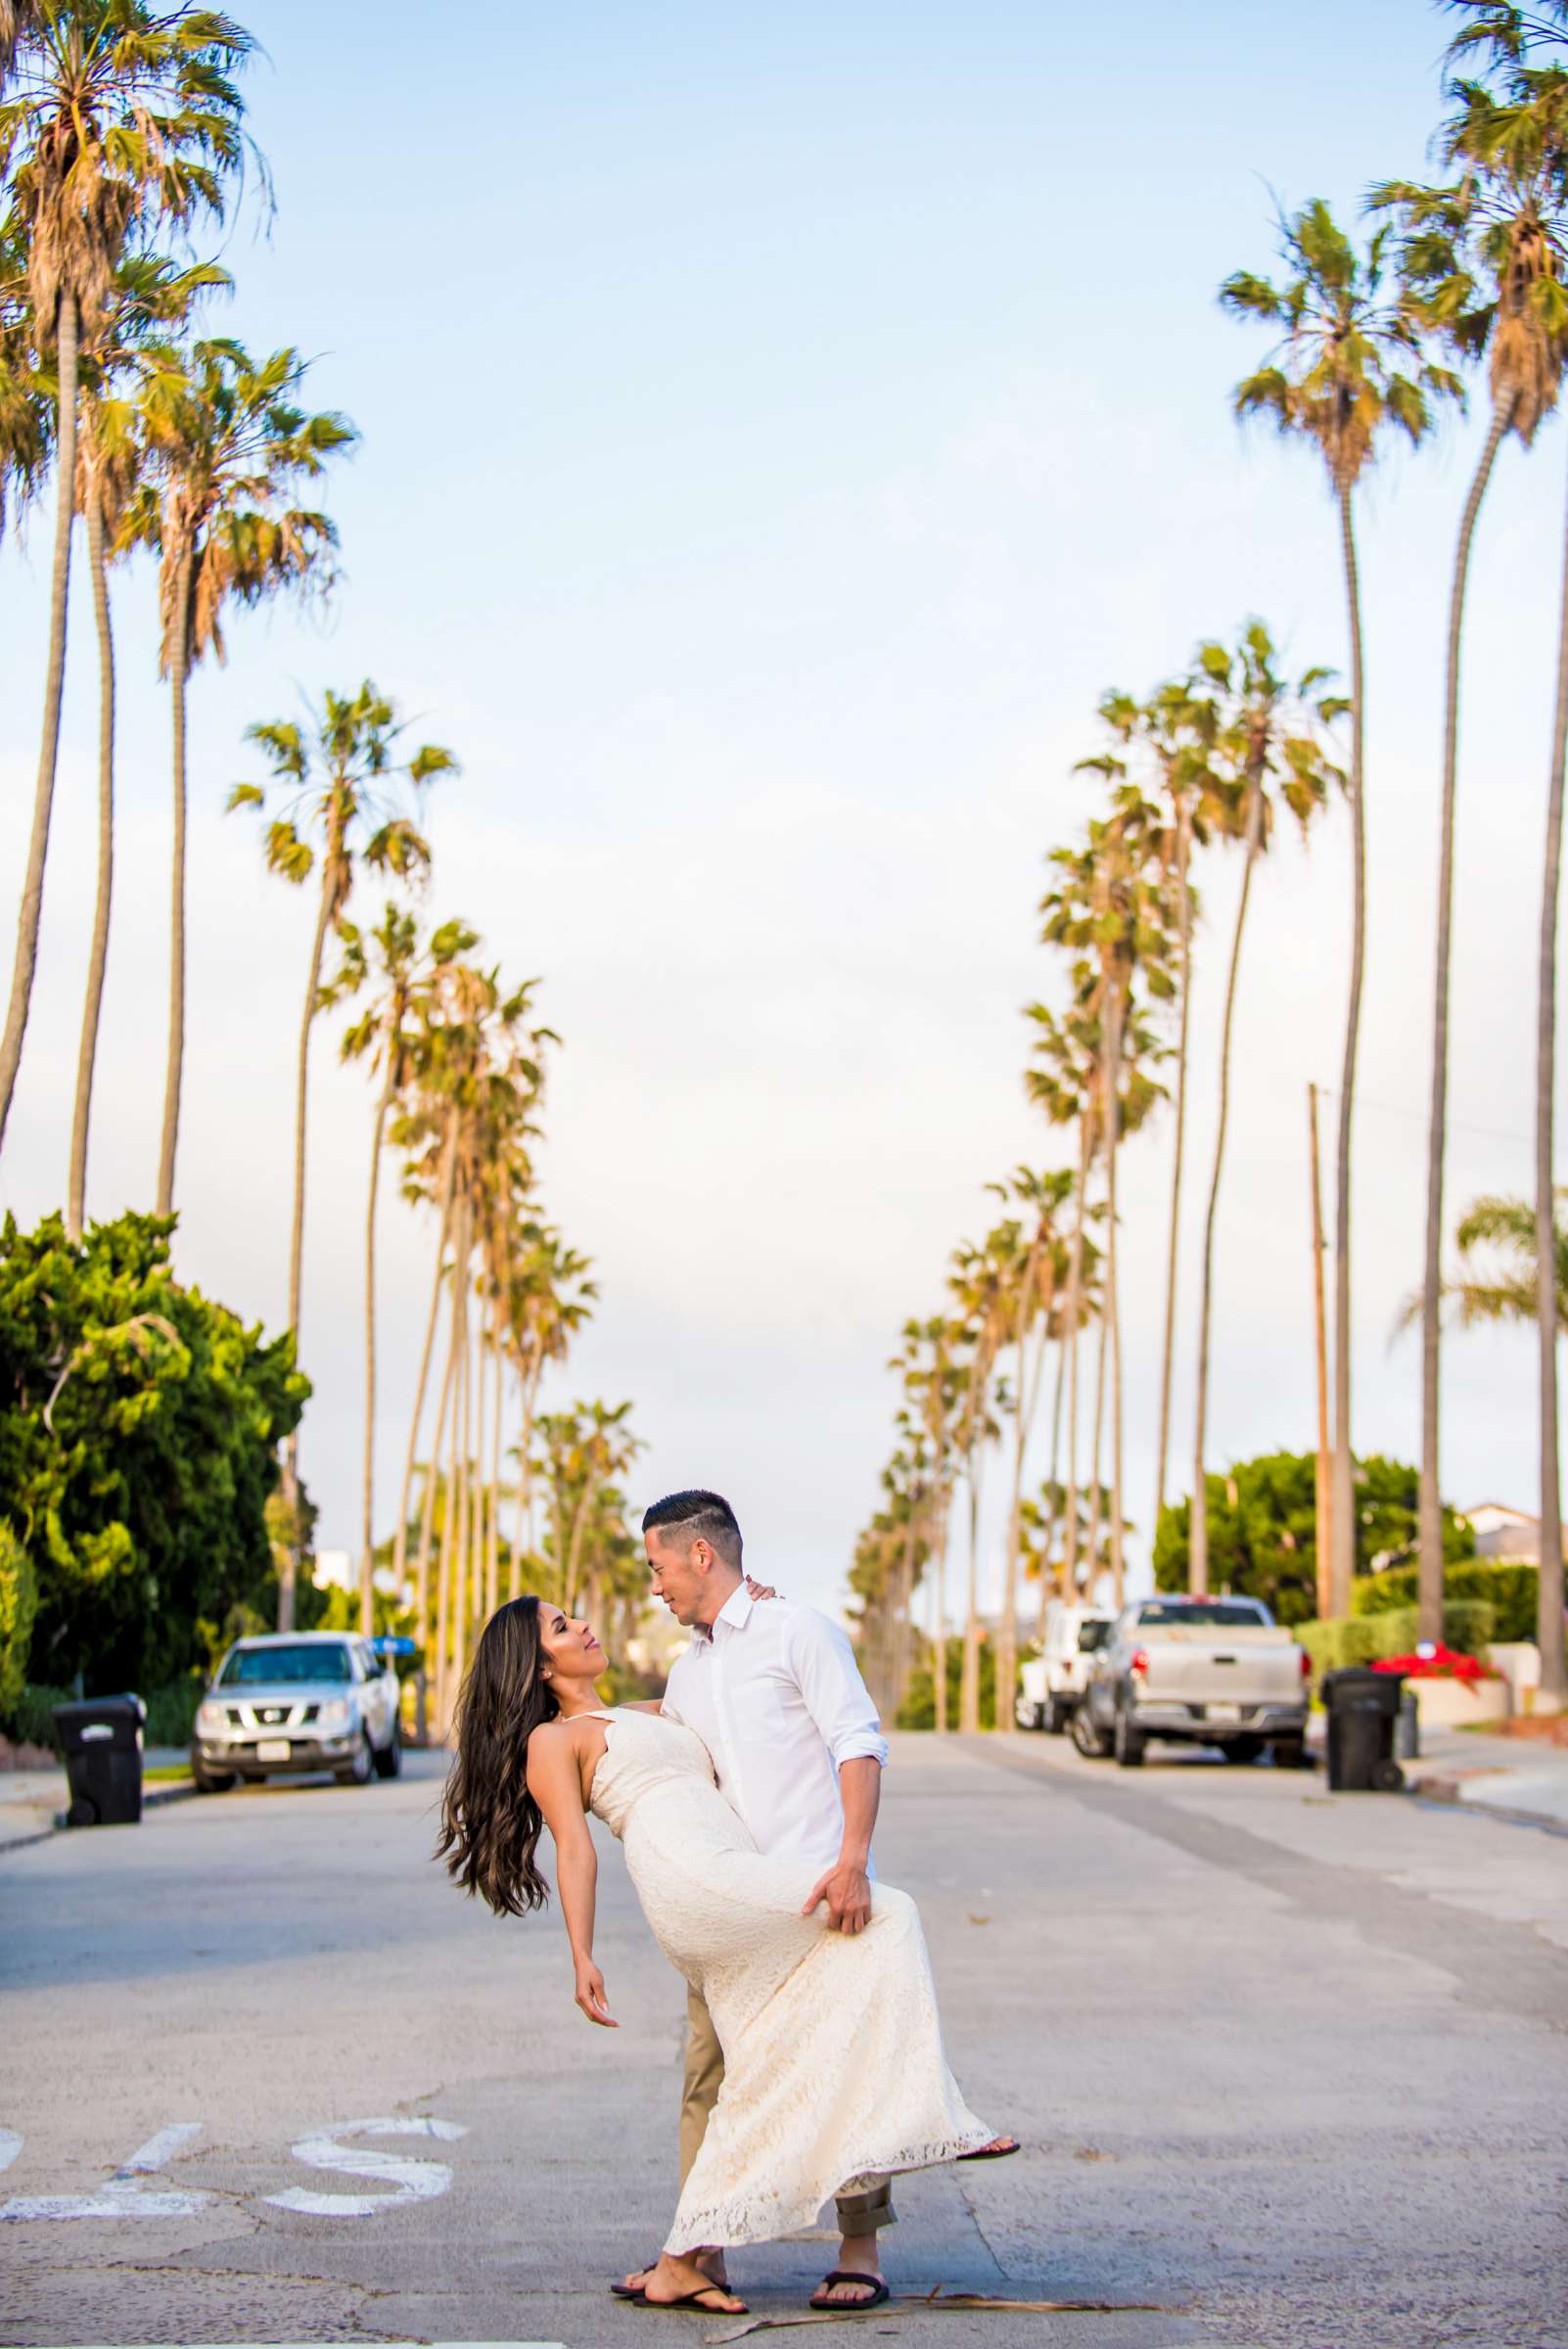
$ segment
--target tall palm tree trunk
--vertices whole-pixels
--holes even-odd
[[[1559,642],[1541,919],[1538,1023],[1536,1182],[1537,1322],[1539,1347],[1541,1512],[1538,1580],[1538,1640],[1541,1657],[1540,1698],[1554,1711],[1568,1705],[1568,1655],[1564,1635],[1564,1583],[1558,1429],[1556,1234],[1553,1177],[1556,944],[1563,814],[1565,759],[1568,755],[1568,546],[1566,542],[1559,621]]]
[[[1461,516],[1451,593],[1447,646],[1444,754],[1434,986],[1433,1051],[1428,1148],[1428,1187],[1422,1296],[1422,1451],[1418,1499],[1418,1637],[1440,1641],[1443,1622],[1443,1547],[1439,1468],[1440,1429],[1441,1253],[1446,1132],[1453,884],[1462,621],[1473,534],[1498,452],[1513,414],[1515,399],[1509,394],[1498,403]]]
[[[322,880],[297,1053],[293,1201],[287,1313],[289,1329],[298,1349],[301,1291],[305,1200],[309,1049],[331,911],[332,853],[323,856]],[[174,1134],[178,1117],[179,1060],[183,1051],[184,934],[183,662],[176,668],[177,763],[180,778],[176,834],[178,949],[176,957],[178,1023],[171,1014],[169,1093],[165,1104],[164,1177],[172,1188]],[[280,1572],[278,1629],[286,1632],[294,1627],[299,1549],[297,1530]],[[286,1440],[283,1480],[285,1497],[296,1513],[300,1497],[298,1425]]]
[[[448,1143],[441,1185],[440,1216],[435,1274],[416,1385],[416,1392],[401,1481],[393,1548],[393,1575],[399,1589],[405,1577],[409,1508],[420,1428],[427,1394],[442,1288],[445,1250],[450,1231],[454,1178],[454,1157]],[[433,1449],[433,1461],[439,1447]]]
[[[980,1725],[979,1687],[981,1630],[979,1619],[979,1528],[980,1506],[979,1473],[976,1452],[972,1451],[967,1461],[968,1506],[967,1604],[960,1687],[959,1727],[962,1733],[977,1734]]]
[[[1079,1501],[1078,1469],[1080,1418],[1079,1404],[1079,1337],[1088,1181],[1091,1159],[1090,1114],[1086,1107],[1080,1119],[1080,1152],[1075,1227],[1068,1290],[1068,1339],[1070,1352],[1066,1559],[1069,1580],[1076,1586],[1078,1560]]]
[[[1262,839],[1264,802],[1261,784],[1254,779],[1248,816],[1243,868],[1228,969],[1222,1028],[1220,1092],[1214,1162],[1206,1217],[1202,1270],[1195,1423],[1194,1477],[1190,1522],[1189,1587],[1194,1594],[1204,1594],[1208,1589],[1208,1536],[1206,1467],[1207,1415],[1217,1217],[1228,1122],[1231,1044],[1241,950],[1252,881]]]
[[[1353,850],[1353,931],[1351,976],[1340,1093],[1336,1162],[1336,1232],[1333,1369],[1334,1422],[1330,1525],[1331,1556],[1330,1604],[1334,1617],[1349,1614],[1356,1554],[1356,1533],[1352,1439],[1351,1228],[1352,1130],[1365,945],[1364,707],[1363,651],[1359,574],[1351,491],[1345,487],[1339,499],[1352,673],[1352,749],[1350,786]]]
[[[910,1666],[910,1616],[914,1586],[914,1565],[919,1524],[918,1506],[911,1497],[899,1572],[891,1665],[890,1715],[895,1719],[907,1691]]]
[[[86,537],[98,642],[100,694],[98,862],[94,917],[78,1059],[68,1187],[67,1228],[70,1238],[80,1239],[84,1224],[91,1100],[103,997],[113,888],[115,702],[115,678],[104,521],[94,484],[86,501]]]
[[[933,1634],[934,1726],[937,1733],[945,1733],[948,1727],[947,1701],[945,1613],[945,1584],[951,1514],[951,1491],[943,1500],[941,1532],[933,1589],[934,1630]]]
[[[1058,1339],[1058,1359],[1053,1406],[1050,1462],[1048,1472],[1037,1638],[1042,1650],[1045,1641],[1052,1578],[1050,1568],[1058,1516],[1059,1460],[1067,1355],[1066,1333]]]
[[[51,585],[50,623],[39,758],[27,859],[23,875],[11,991],[5,1027],[0,1036],[0,1141],[4,1136],[21,1063],[36,963],[47,854],[57,767],[67,645],[70,546],[75,499],[79,318],[74,295],[68,289],[61,294],[58,331],[59,417],[57,460],[57,507]]]
[[[362,1539],[360,1580],[360,1629],[367,1637],[373,1630],[374,1564],[373,1549],[374,1494],[374,1446],[376,1400],[376,1224],[380,1170],[386,1120],[394,1089],[396,1055],[389,1044],[387,1072],[375,1114],[368,1192],[365,1238],[365,1323],[364,1327],[365,1415],[362,1461]]]
[[[441,1611],[439,1604],[432,1617],[430,1587],[430,1571],[433,1533],[441,1481],[441,1459],[453,1375],[454,1356],[449,1344],[438,1398],[430,1456],[421,1496],[421,1518],[417,1558],[415,1610],[422,1654],[419,1676],[419,1733],[422,1739],[428,1734],[427,1700],[437,1695],[440,1675],[439,1665]]]
[[[1107,1209],[1108,1229],[1105,1308],[1109,1328],[1111,1368],[1111,1566],[1115,1606],[1120,1610],[1124,1598],[1125,1575],[1123,1508],[1124,1446],[1123,1417],[1123,1382],[1118,1279],[1117,1180],[1120,1134],[1121,1039],[1125,1001],[1120,988],[1113,985],[1105,1053],[1106,1093]]]
[[[187,814],[187,692],[189,668],[192,556],[188,551],[180,564],[171,627],[172,835],[170,916],[170,967],[167,1048],[156,1212],[161,1216],[172,1215],[185,1037]],[[291,1536],[280,1576],[280,1630],[293,1629],[294,1571],[298,1552],[297,1534]],[[297,1439],[292,1435],[286,1448],[284,1490],[292,1507],[298,1502]],[[289,1620],[282,1619],[286,1591]]]
[[[1087,1535],[1090,1571],[1088,1589],[1093,1593],[1103,1567],[1104,1492],[1102,1478],[1103,1437],[1107,1362],[1109,1348],[1108,1294],[1103,1300],[1097,1334],[1092,1455]]]
[[[1017,1362],[1013,1478],[1009,1508],[1002,1606],[995,1656],[995,1729],[1002,1730],[1013,1727],[1017,1670],[1017,1573],[1021,1540],[1024,1462],[1038,1390],[1038,1366],[1032,1381],[1026,1369],[1026,1348],[1029,1317],[1035,1299],[1039,1252],[1038,1241],[1029,1254],[1021,1286],[1015,1340]]]
[[[453,1668],[451,1693],[454,1706],[466,1677],[469,1622],[472,1610],[473,1515],[472,1510],[473,1410],[475,1383],[468,1298],[465,1294],[463,1313],[463,1334],[459,1372],[459,1399],[457,1415],[461,1433],[461,1455],[457,1471],[457,1522],[453,1579]]]
[[[530,1546],[531,1470],[531,1435],[540,1370],[532,1368],[524,1378],[524,1398],[519,1446],[519,1478],[516,1508],[514,1543],[508,1578],[509,1598],[520,1596],[523,1559]]]
[[[1190,856],[1190,813],[1183,798],[1177,808],[1177,849],[1178,1019],[1174,1151],[1168,1233],[1167,1271],[1157,1451],[1156,1499],[1150,1537],[1151,1546],[1164,1505],[1168,1465],[1179,1246],[1180,1200],[1183,1175],[1190,999],[1191,899],[1188,875]]]
[[[492,1420],[490,1446],[484,1620],[495,1614],[499,1602],[500,1537],[499,1526],[504,1361],[498,1327],[492,1333],[493,1380]]]

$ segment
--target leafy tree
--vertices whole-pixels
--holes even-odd
[[[1279,329],[1279,341],[1264,366],[1243,380],[1233,396],[1237,415],[1268,417],[1283,436],[1311,444],[1323,462],[1338,510],[1351,654],[1351,760],[1347,786],[1353,840],[1352,958],[1337,1136],[1334,1359],[1335,1396],[1331,1585],[1342,1609],[1350,1587],[1352,1547],[1351,1366],[1351,1145],[1365,941],[1364,724],[1363,649],[1354,502],[1358,484],[1391,426],[1417,444],[1431,429],[1434,401],[1461,396],[1458,377],[1428,360],[1419,311],[1390,266],[1391,224],[1381,226],[1361,253],[1338,225],[1326,203],[1316,200],[1277,226],[1286,278],[1281,285],[1245,270],[1229,277],[1220,292],[1222,303],[1230,313]]]
[[[1211,1589],[1222,1588],[1265,1601],[1281,1623],[1297,1624],[1316,1615],[1315,1453],[1277,1452],[1236,1463],[1226,1475],[1209,1474],[1207,1499]],[[1371,1454],[1359,1464],[1355,1485],[1356,1573],[1375,1573],[1412,1554],[1416,1540],[1419,1476],[1415,1466]],[[1191,1507],[1185,1498],[1161,1511],[1152,1555],[1156,1587],[1169,1591],[1187,1588],[1190,1571]],[[1448,1508],[1444,1520],[1445,1555],[1455,1560],[1474,1555],[1474,1536]]]
[[[129,1215],[70,1242],[57,1214],[25,1233],[9,1215],[0,1230],[0,1515],[28,1556],[38,1589],[30,1650],[33,1677],[59,1683],[80,1673],[90,1687],[154,1686],[204,1659],[203,1626],[219,1625],[235,1603],[258,1604],[268,1593],[275,1568],[265,1510],[278,1478],[277,1447],[297,1423],[309,1388],[295,1367],[292,1336],[267,1340],[222,1306],[175,1282],[169,1264],[169,1221]]]
[[[7,180],[24,250],[32,343],[39,362],[53,362],[57,389],[57,507],[41,744],[9,1008],[0,1046],[0,1137],[8,1118],[23,1045],[35,966],[58,753],[66,656],[71,528],[76,495],[78,380],[81,357],[95,350],[112,309],[115,268],[135,238],[223,215],[229,181],[244,161],[241,99],[228,75],[245,62],[253,43],[237,24],[217,13],[181,6],[162,14],[139,0],[58,0],[37,12],[29,38],[16,50],[11,92],[0,106],[0,176]]]

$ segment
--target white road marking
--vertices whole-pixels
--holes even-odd
[[[387,2194],[331,2194],[296,2188],[264,2199],[272,2206],[307,2214],[340,2217],[372,2215],[390,2206],[411,2200],[437,2198],[449,2190],[453,2174],[447,2165],[404,2155],[367,2152],[341,2143],[343,2138],[422,2138],[453,2142],[468,2134],[463,2125],[426,2116],[415,2118],[371,2118],[343,2124],[333,2131],[316,2133],[294,2143],[293,2155],[308,2167],[380,2182],[398,2189]]]
[[[149,2191],[138,2183],[142,2178],[158,2174],[202,2129],[203,2124],[195,2122],[165,2126],[132,2154],[94,2194],[83,2196],[58,2195],[13,2196],[0,2206],[0,2221],[90,2219],[163,2219],[198,2215],[215,2199],[210,2193],[194,2189]],[[8,2167],[22,2148],[23,2140],[10,2132],[0,2132],[0,2170]]]

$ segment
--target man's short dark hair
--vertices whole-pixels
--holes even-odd
[[[704,1539],[724,1563],[739,1572],[742,1564],[743,1544],[739,1525],[731,1506],[721,1495],[708,1490],[687,1490],[669,1495],[652,1504],[642,1515],[642,1533],[658,1532],[662,1541],[673,1538],[687,1550],[697,1539]]]

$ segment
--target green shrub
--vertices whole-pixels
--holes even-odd
[[[1326,1672],[1412,1653],[1418,1641],[1418,1612],[1412,1604],[1332,1619],[1315,1619],[1292,1627],[1292,1633],[1311,1658],[1314,1684]],[[1445,1605],[1444,1641],[1452,1648],[1467,1654],[1483,1654],[1494,1634],[1495,1611],[1487,1601],[1450,1599]]]
[[[144,1734],[146,1746],[178,1747],[189,1743],[194,1727],[195,1714],[206,1688],[206,1676],[192,1672],[146,1695],[147,1719]]]
[[[1500,1641],[1533,1640],[1537,1630],[1539,1568],[1530,1562],[1450,1561],[1445,1570],[1445,1603],[1481,1601],[1494,1609],[1493,1638]],[[1416,1603],[1418,1571],[1411,1564],[1358,1578],[1352,1593],[1352,1614],[1362,1615]],[[1462,1644],[1446,1632],[1451,1646]]]
[[[71,1688],[29,1683],[23,1685],[0,1716],[0,1727],[13,1741],[45,1747],[58,1753],[61,1749],[53,1718],[53,1707],[72,1700]]]
[[[894,1726],[899,1729],[935,1729],[935,1675],[929,1664],[913,1672],[905,1697],[899,1709]],[[949,1730],[958,1727],[963,1640],[961,1632],[947,1638],[945,1648],[946,1721]],[[995,1727],[995,1661],[992,1643],[988,1639],[980,1648],[979,1702],[981,1727],[988,1730]]]
[[[1495,1636],[1497,1610],[1488,1600],[1477,1598],[1460,1598],[1450,1595],[1444,1599],[1444,1643],[1455,1651],[1484,1658],[1486,1649]]]
[[[0,1720],[4,1720],[22,1694],[37,1599],[36,1579],[32,1563],[9,1523],[0,1518]]]

